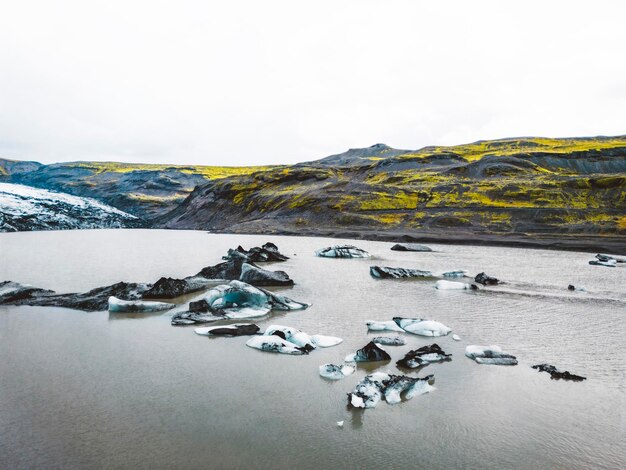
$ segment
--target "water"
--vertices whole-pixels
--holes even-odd
[[[402,253],[389,251],[390,242],[355,242],[375,256],[369,260],[333,260],[313,257],[313,250],[338,242],[330,239],[259,236],[221,235],[185,231],[102,230],[91,231],[0,234],[0,280],[9,279],[63,292],[82,291],[122,280],[153,281],[162,275],[181,277],[218,262],[229,247],[258,245],[271,240],[292,259],[268,267],[287,271],[298,285],[290,289],[275,289],[295,299],[314,303],[309,310],[276,314],[256,322],[263,328],[272,323],[287,324],[308,332],[341,336],[345,341],[337,347],[315,351],[307,356],[281,356],[246,348],[246,338],[210,338],[194,335],[192,327],[171,327],[167,314],[123,316],[38,307],[0,307],[0,468],[8,468],[454,468],[623,468],[626,461],[624,403],[626,268],[589,267],[590,254],[521,249],[433,245],[435,253]],[[397,371],[394,364],[406,351],[434,342],[407,334],[407,346],[387,349],[394,358],[390,364],[364,367],[342,381],[330,382],[318,377],[318,365],[337,361],[368,342],[365,320],[387,320],[395,316],[424,316],[443,322],[463,338],[458,344],[449,337],[435,339],[445,351],[453,354],[453,362],[427,366],[418,375],[435,374],[437,391],[394,406],[382,402],[375,410],[348,411],[345,394],[370,370]],[[484,271],[508,282],[493,292],[435,291],[432,281],[374,280],[367,271],[372,264],[442,271],[459,268],[475,273]],[[520,359],[517,367],[480,366],[462,355],[467,344],[497,344]],[[529,367],[545,361],[589,378],[581,383],[555,381]],[[588,293],[571,293],[565,289],[569,283],[586,288]]]

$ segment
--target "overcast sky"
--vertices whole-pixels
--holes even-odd
[[[533,135],[551,136],[626,135],[626,1],[392,1],[339,0],[281,1],[56,1],[0,0],[0,157],[43,161],[100,160],[235,165],[299,162],[381,142],[397,148],[415,149],[428,145],[451,145],[483,139]]]

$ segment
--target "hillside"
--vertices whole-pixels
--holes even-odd
[[[374,238],[448,239],[457,241],[543,239],[559,244],[564,238],[574,242],[571,246],[583,246],[591,239],[624,247],[626,231],[626,136],[560,139],[530,138],[505,139],[448,147],[429,147],[416,151],[391,151],[385,146],[388,156],[365,149],[350,151],[355,158],[333,157],[342,166],[329,166],[325,160],[214,181],[197,188],[180,206],[156,221],[156,226],[238,232],[259,232],[359,236]]]
[[[236,175],[245,175],[255,171],[262,171],[270,167],[223,167],[144,164],[132,164],[108,162],[75,162],[44,165],[34,162],[19,162],[0,159],[0,181],[15,183],[62,192],[83,197],[92,197],[146,220],[159,216],[173,209],[187,197],[195,187],[209,181]]]

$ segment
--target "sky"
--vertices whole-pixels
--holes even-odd
[[[84,160],[217,165],[245,165],[297,163],[381,142],[400,149],[416,149],[429,145],[452,145],[487,139],[521,136],[581,136],[626,134],[626,62],[624,58],[626,1],[469,1],[369,0],[251,1],[132,1],[0,0],[0,158],[50,162]]]

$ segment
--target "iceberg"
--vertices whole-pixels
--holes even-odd
[[[139,312],[143,313],[163,311],[171,309],[175,307],[175,304],[167,303],[163,302],[135,300],[131,301],[125,301],[111,295],[108,299],[108,311],[114,313],[124,313]]]
[[[263,335],[261,336],[255,336],[249,339],[246,343],[247,346],[264,351],[292,355],[301,355],[308,354],[307,350],[278,336],[273,335],[267,336]]]
[[[442,277],[448,278],[451,278],[466,277],[469,273],[465,270],[455,270],[451,271],[443,272]]]
[[[279,325],[271,325],[265,330],[264,335],[267,336],[278,336],[295,345],[306,350],[308,352],[313,350],[317,347],[313,343],[311,336],[295,328]]]
[[[436,321],[413,318],[394,317],[393,320],[396,324],[406,332],[418,335],[435,337],[448,335],[452,330],[443,324]]]
[[[412,369],[418,368],[426,365],[430,363],[446,361],[451,360],[451,354],[446,354],[436,343],[431,345],[422,347],[416,350],[412,350],[407,353],[404,358],[395,363],[400,367],[404,367]]]
[[[387,352],[377,344],[373,342],[369,342],[366,346],[358,350],[353,354],[346,357],[345,362],[367,362],[384,361],[392,359]]]
[[[371,339],[374,343],[386,346],[402,346],[406,344],[404,339],[397,336],[393,337],[387,336],[378,336]]]
[[[589,261],[589,264],[592,265],[610,267],[616,267],[617,265],[617,260],[615,259],[609,259],[605,261],[604,260],[596,259],[598,260],[593,260]]]
[[[435,288],[441,290],[476,290],[477,288],[472,284],[454,281],[442,280],[438,280],[435,284]]]
[[[502,352],[501,348],[495,345],[487,346],[470,345],[466,347],[465,355],[469,358],[474,360],[479,364],[502,365],[516,365],[518,362],[515,356],[508,354]]]
[[[316,346],[324,348],[331,347],[335,346],[343,342],[343,339],[341,338],[330,336],[316,334],[311,336],[312,343]]]
[[[330,380],[339,380],[345,378],[345,377],[354,373],[356,369],[355,365],[345,364],[342,366],[330,363],[319,366],[319,375]]]
[[[433,250],[429,247],[425,245],[420,244],[406,243],[401,244],[396,244],[391,247],[391,250],[396,251],[402,251],[423,252],[432,252]]]
[[[387,331],[404,332],[404,330],[397,325],[394,321],[368,321],[366,324],[369,331]]]
[[[227,284],[219,285],[208,291],[203,299],[189,304],[189,311],[178,313],[172,317],[172,325],[213,322],[222,319],[242,319],[259,317],[267,315],[272,309],[281,310],[294,310],[307,308],[309,304],[295,301],[287,297],[272,293],[263,289],[255,287],[240,281],[234,280]]]
[[[398,268],[388,267],[370,266],[370,275],[375,278],[381,279],[390,278],[426,278],[433,277],[433,273],[430,271],[424,271],[416,269]]]
[[[435,389],[432,385],[435,376],[431,375],[423,378],[414,378],[406,376],[391,375],[387,373],[377,372],[366,376],[355,388],[353,392],[348,394],[348,405],[357,408],[375,408],[384,396],[388,404],[395,404],[400,402],[403,392],[406,400],[408,400],[417,395],[427,393]]]
[[[370,254],[364,250],[351,245],[337,245],[335,246],[327,247],[322,249],[316,250],[315,253],[318,257],[339,258],[369,258]]]

